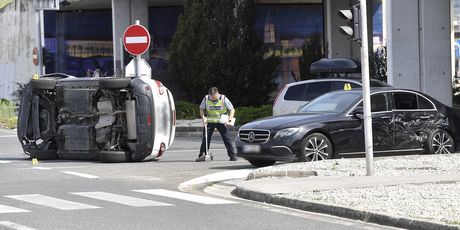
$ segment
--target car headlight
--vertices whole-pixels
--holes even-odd
[[[286,128],[288,129],[284,129],[277,132],[274,137],[276,139],[280,139],[286,137],[291,136],[295,134],[299,131],[299,128]]]

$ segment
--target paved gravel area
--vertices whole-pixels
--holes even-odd
[[[344,189],[283,194],[278,194],[289,198],[339,206],[388,215],[398,217],[408,217],[433,222],[446,223],[460,226],[460,182],[441,183],[408,184],[362,188]],[[417,155],[393,157],[374,158],[375,176],[422,175],[445,174],[460,174],[460,153],[451,155]],[[339,159],[318,162],[286,164],[257,169],[252,173],[258,173],[270,171],[310,170],[318,172],[318,176],[364,176],[366,172],[366,164],[365,159]]]

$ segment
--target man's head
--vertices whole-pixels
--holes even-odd
[[[211,87],[208,92],[211,98],[211,100],[217,100],[219,97],[219,93],[217,88],[215,87]]]

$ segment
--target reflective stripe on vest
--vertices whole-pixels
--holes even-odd
[[[225,106],[224,101],[224,97],[222,94],[217,101],[214,101],[210,100],[209,96],[206,96],[206,105],[207,117],[207,121],[210,123],[220,123],[220,118],[222,114],[226,114],[227,113],[227,109]]]

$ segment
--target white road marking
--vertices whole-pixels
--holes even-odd
[[[32,169],[43,170],[51,170],[51,168],[45,167],[40,167],[36,166],[38,167],[32,167]]]
[[[0,164],[4,164],[11,163],[11,161],[1,160],[0,159]]]
[[[122,204],[130,206],[138,207],[157,206],[172,206],[174,205],[170,204],[144,199],[121,195],[108,193],[104,192],[78,192],[74,193],[69,193],[72,194],[90,198],[106,201]]]
[[[235,170],[219,172],[208,175],[207,175],[200,177],[181,183],[178,187],[181,191],[183,191],[195,185],[221,181],[235,179],[239,179],[246,178],[252,170],[253,169],[241,169],[239,170]]]
[[[16,137],[16,138],[19,136],[15,135],[0,135],[0,138],[7,138]]]
[[[238,203],[232,201],[214,198],[205,196],[201,196],[187,193],[173,191],[161,189],[144,189],[142,190],[132,190],[132,191],[149,194],[167,197],[183,200],[199,203],[204,204],[233,204]]]
[[[0,221],[0,225],[3,226],[7,227],[8,229],[23,230],[34,230],[36,229],[32,228],[15,223],[7,221]]]
[[[13,207],[4,205],[0,205],[0,213],[15,213],[30,212],[30,211],[23,209]]]
[[[62,173],[78,176],[90,179],[95,179],[99,178],[98,176],[82,173],[75,172],[71,171],[61,171]]]
[[[38,194],[29,194],[27,195],[19,195],[5,196],[5,197],[30,203],[45,206],[62,210],[73,210],[88,209],[92,209],[101,208],[99,207],[81,203],[64,200],[56,198]]]
[[[126,37],[126,44],[131,44],[144,43],[148,43],[147,40],[147,36],[135,36],[131,37]]]

